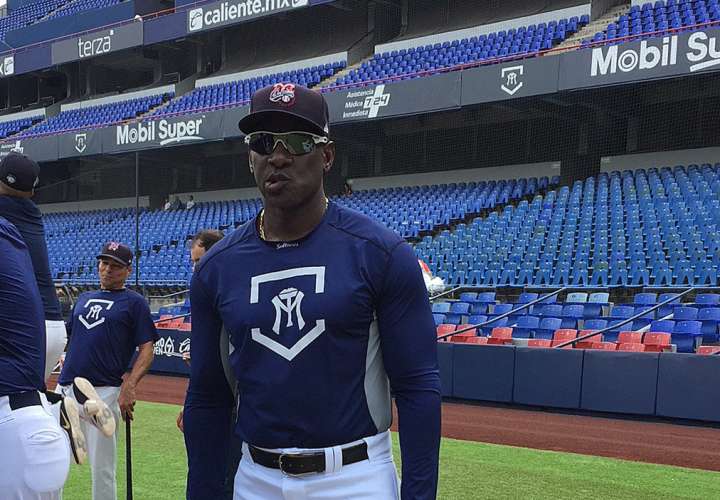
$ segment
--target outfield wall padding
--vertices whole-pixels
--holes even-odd
[[[513,376],[515,360],[515,348],[511,346],[494,346],[463,344],[456,344],[454,348],[453,395],[457,398],[498,402],[512,402],[513,384]]]
[[[444,397],[451,397],[453,394],[453,376],[454,354],[454,344],[446,342],[438,342],[437,345],[439,369],[440,370],[441,388],[441,395]]]
[[[619,352],[596,350],[586,350],[584,358],[582,384],[581,408],[594,411],[615,412],[631,414],[652,415],[655,410],[659,353]]]
[[[584,351],[572,349],[555,349],[515,347],[515,367],[513,401],[520,404],[548,407],[576,409],[580,407],[580,401],[583,359]]]
[[[659,416],[720,422],[720,391],[718,387],[720,383],[720,356],[701,356],[694,354],[670,353],[662,353],[659,358],[658,384],[656,414]]]

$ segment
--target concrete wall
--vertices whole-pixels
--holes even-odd
[[[42,117],[46,117],[46,112],[45,107],[41,109],[37,109],[16,113],[5,115],[0,116],[0,123],[11,121],[18,120],[25,118]]]
[[[661,167],[681,165],[709,163],[714,165],[716,162],[720,162],[720,147],[713,147],[711,148],[705,148],[659,152],[608,157],[601,158],[601,172],[610,172],[616,170],[634,170],[644,168]]]
[[[353,190],[373,189],[393,187],[414,186],[454,183],[462,182],[500,180],[560,175],[560,162],[548,162],[547,163],[527,164],[475,169],[454,170],[408,175],[389,176],[353,179]]]
[[[374,53],[379,53],[438,43],[466,38],[529,25],[572,17],[591,13],[591,4],[584,5],[546,12],[534,15],[516,18],[484,25],[433,35],[377,45]]]
[[[106,97],[95,99],[85,100],[73,103],[61,105],[61,110],[64,111],[82,108],[87,108],[116,102],[120,102],[143,97],[156,95],[173,92],[175,91],[175,85],[164,85],[166,86],[157,87],[140,91],[117,94]]]
[[[135,207],[135,197],[130,198],[123,198],[113,199],[63,203],[43,204],[39,205],[40,209],[43,213],[74,212],[122,208]],[[149,199],[146,195],[140,198],[140,207],[149,207]]]
[[[196,88],[222,83],[249,79],[258,76],[268,75],[274,73],[279,73],[311,67],[339,61],[347,61],[347,52],[339,52],[333,54],[281,64],[220,76],[198,79],[196,83]]]

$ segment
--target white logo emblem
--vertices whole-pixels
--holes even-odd
[[[376,87],[373,95],[365,98],[364,105],[364,109],[369,109],[368,118],[373,118],[377,117],[380,108],[387,106],[389,103],[390,97],[390,93],[384,94],[385,85],[381,84]]]
[[[287,105],[293,105],[295,100],[295,85],[291,83],[285,84],[279,83],[274,85],[269,96],[269,101],[276,103],[281,103]]]
[[[301,334],[306,324],[302,311],[302,302],[306,294],[296,288],[290,287],[283,290],[270,300],[275,310],[275,320],[273,326],[273,332],[279,337],[284,329],[297,327]],[[261,284],[286,280],[303,276],[315,276],[314,294],[324,294],[325,267],[305,267],[270,273],[253,277],[251,281],[251,293],[250,304],[257,304],[259,300],[259,292]],[[298,340],[292,347],[288,348],[262,333],[260,328],[251,328],[252,339],[289,361],[293,359],[325,331],[325,319],[317,319],[313,327]]]
[[[14,56],[9,56],[4,58],[0,67],[0,75],[5,76],[9,76],[14,74]]]
[[[203,29],[203,8],[197,8],[189,11],[188,20],[189,18],[189,31],[195,31]]]
[[[87,146],[87,134],[85,133],[80,133],[75,135],[75,149],[80,153],[84,152]]]
[[[110,310],[115,303],[112,301],[100,299],[91,299],[86,302],[84,308],[88,312],[84,315],[80,315],[79,318],[80,322],[89,330],[105,322],[105,317],[101,317],[102,310]]]
[[[521,66],[515,66],[502,68],[501,73],[501,77],[504,83],[501,85],[501,89],[508,94],[512,96],[524,86],[523,82],[518,80],[524,73],[524,66],[520,65]]]
[[[16,177],[14,176],[15,175],[9,174],[6,176],[6,180],[8,184],[14,184],[16,181]]]

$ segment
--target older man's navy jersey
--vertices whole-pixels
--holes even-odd
[[[4,217],[16,226],[27,246],[31,257],[34,274],[40,293],[44,310],[44,319],[58,321],[63,319],[61,309],[51,275],[47,247],[41,212],[31,199],[0,196],[0,216]]]
[[[271,243],[260,240],[253,220],[214,246],[197,269],[190,288],[193,322],[191,378],[186,403],[185,429],[190,462],[196,451],[222,441],[206,435],[193,438],[194,411],[202,411],[206,431],[209,419],[222,420],[233,400],[220,365],[218,345],[221,328],[227,329],[234,350],[229,358],[240,389],[237,434],[247,443],[266,448],[319,448],[343,444],[387,430],[392,422],[390,390],[395,396],[399,413],[403,464],[403,494],[418,498],[434,498],[439,444],[440,394],[434,325],[422,276],[411,248],[398,235],[359,213],[331,203],[320,225],[302,241]],[[189,477],[188,492],[201,491],[203,476]]]
[[[127,289],[113,291],[101,290],[83,293],[79,296],[73,310],[70,341],[65,361],[58,383],[64,385],[70,384],[76,376],[86,377],[94,386],[120,386],[125,372],[137,346],[157,340],[158,336],[147,302],[140,294]]]
[[[17,229],[5,218],[0,217],[0,396],[31,390],[40,390],[44,388],[45,341],[45,329],[42,304],[37,286],[34,279],[31,259],[26,245]]]

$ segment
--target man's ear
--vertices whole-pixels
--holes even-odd
[[[334,142],[329,142],[323,149],[322,153],[323,157],[323,163],[324,161],[323,169],[325,174],[328,174],[332,167],[334,162],[336,153],[335,146]]]

